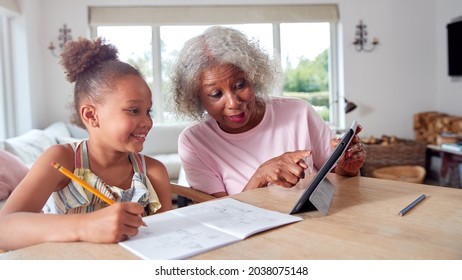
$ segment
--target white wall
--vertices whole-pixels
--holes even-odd
[[[320,3],[338,3],[340,14],[340,28],[343,32],[342,40],[344,94],[349,99],[357,103],[359,108],[346,116],[347,125],[355,118],[364,126],[364,135],[380,136],[384,134],[414,139],[413,124],[413,114],[417,112],[433,110],[462,115],[458,104],[462,104],[462,81],[447,78],[446,43],[446,25],[453,17],[462,16],[462,0],[348,0],[326,1],[301,0],[297,1],[272,0],[246,0],[242,1],[224,0],[195,0],[194,4],[201,5]],[[28,63],[20,63],[14,74],[19,76],[16,89],[18,97],[30,99],[24,101],[22,111],[32,113],[19,116],[20,124],[17,134],[32,128],[42,128],[57,120],[67,120],[68,114],[66,107],[72,95],[72,87],[65,79],[64,73],[56,58],[52,57],[47,48],[50,41],[55,41],[59,29],[64,22],[71,28],[73,37],[88,36],[87,17],[87,7],[94,5],[191,5],[192,0],[121,0],[117,1],[103,0],[41,0],[37,1],[17,0],[23,14],[12,23],[26,28],[26,34],[15,35],[21,38],[16,40],[20,45],[15,46],[19,56],[27,59]],[[378,37],[380,44],[375,51],[368,53],[357,53],[351,43],[353,39],[356,25],[361,18],[367,24],[370,37]]]
[[[341,6],[345,20],[349,22],[345,29],[345,96],[357,103],[359,108],[346,116],[347,121],[354,119],[359,120],[365,128],[364,134],[377,136],[386,135],[396,135],[407,138],[414,138],[413,127],[413,113],[434,109],[436,91],[435,74],[435,26],[434,1],[358,1],[345,1]],[[347,34],[354,34],[354,22],[362,18],[367,24],[370,37],[379,37],[380,43],[376,50],[370,53],[359,53],[354,51],[351,42],[352,35]]]

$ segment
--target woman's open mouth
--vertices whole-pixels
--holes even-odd
[[[228,116],[229,119],[233,122],[243,122],[245,119],[245,112],[243,112],[241,113],[236,115]]]

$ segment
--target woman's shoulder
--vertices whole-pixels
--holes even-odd
[[[196,121],[189,124],[186,127],[181,133],[180,135],[180,139],[182,139],[193,136],[206,135],[210,134],[211,131],[214,131],[213,125],[213,121],[211,119],[207,118],[205,120],[201,121]]]
[[[272,97],[269,102],[269,106],[273,107],[275,111],[300,112],[303,111],[310,111],[313,109],[310,103],[305,100],[299,98],[291,97],[283,97],[277,96],[279,97]]]
[[[274,106],[285,106],[289,105],[294,106],[309,107],[310,105],[308,102],[300,98],[292,97],[278,96],[274,96],[273,98],[272,96],[269,102],[269,103]]]

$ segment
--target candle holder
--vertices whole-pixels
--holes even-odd
[[[61,52],[64,47],[64,46],[68,41],[72,40],[71,31],[72,30],[66,26],[68,25],[64,24],[63,23],[63,27],[59,29],[58,40],[58,47],[56,47],[54,43],[52,42],[51,41],[48,47],[48,48],[54,57],[59,57],[59,52],[58,54],[55,52],[58,48],[58,51]]]
[[[359,52],[363,51],[365,52],[369,52],[373,51],[375,47],[379,44],[379,42],[377,38],[373,38],[373,39],[370,45],[368,42],[367,35],[368,37],[367,26],[362,22],[364,21],[360,20],[358,25],[356,26],[355,39],[352,44],[355,45],[355,49]]]

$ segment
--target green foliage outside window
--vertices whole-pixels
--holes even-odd
[[[328,50],[326,49],[312,61],[302,57],[295,68],[288,62],[287,67],[285,71],[284,96],[290,96],[304,99],[314,106],[316,110],[320,113],[324,120],[329,121],[329,91],[328,68]]]

